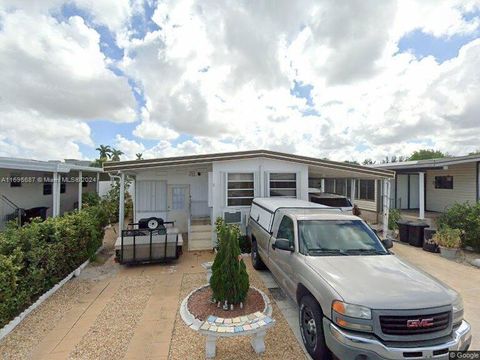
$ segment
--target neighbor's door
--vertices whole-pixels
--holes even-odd
[[[175,221],[175,227],[181,232],[188,232],[188,218],[189,214],[190,194],[189,185],[168,185],[168,215],[167,217],[169,221]]]

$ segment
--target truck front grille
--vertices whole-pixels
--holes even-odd
[[[419,315],[405,316],[392,316],[382,315],[379,317],[381,328],[383,333],[389,335],[416,335],[433,333],[447,329],[450,326],[451,312],[448,311],[439,313],[420,316]]]

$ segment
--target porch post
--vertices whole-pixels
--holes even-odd
[[[78,176],[78,211],[81,211],[82,207],[82,171],[79,171]]]
[[[124,228],[124,214],[125,194],[125,175],[122,171],[120,174],[120,179],[119,208],[119,232],[121,232]]]
[[[425,195],[424,191],[425,187],[425,173],[423,172],[419,172],[419,219],[424,219],[425,217]]]
[[[383,201],[383,237],[385,238],[387,237],[388,227],[389,214],[390,206],[390,183],[389,179],[384,179],[383,182],[383,188],[382,195]]]
[[[99,194],[99,186],[100,174],[98,171],[96,174],[96,193]]]
[[[356,179],[351,179],[351,200],[353,206],[356,199]]]
[[[321,180],[321,192],[325,192],[325,180],[323,177]]]
[[[52,211],[52,216],[55,217],[59,216],[60,210],[60,189],[59,176],[58,172],[53,172],[52,187],[52,196],[53,194],[52,200],[53,204]]]

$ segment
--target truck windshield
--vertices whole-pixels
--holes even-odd
[[[336,255],[342,256],[349,255],[383,255],[388,254],[388,252],[371,229],[366,224],[359,220],[300,220],[298,223],[300,252],[313,256]]]

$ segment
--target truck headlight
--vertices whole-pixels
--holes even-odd
[[[341,301],[334,301],[332,304],[332,321],[341,327],[357,331],[364,331],[369,332],[373,331],[373,327],[371,323],[372,316],[371,311],[369,308],[362,306],[345,303]]]
[[[460,324],[463,320],[464,310],[464,306],[462,297],[458,294],[457,297],[453,303],[452,305],[453,315],[452,321],[454,326]]]
[[[371,310],[369,308],[362,306],[345,303],[337,300],[333,302],[332,306],[332,310],[342,315],[355,318],[364,319],[368,320],[372,318]]]

